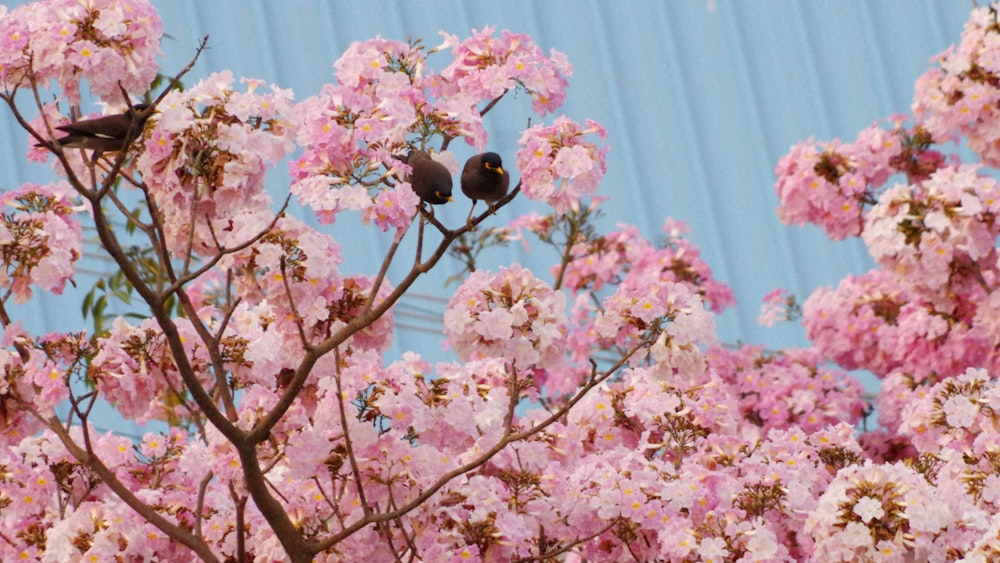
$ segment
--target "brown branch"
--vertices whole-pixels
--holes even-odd
[[[510,91],[508,90],[503,90],[505,91],[490,101],[483,109],[479,110],[480,117],[483,117],[491,110],[495,107],[498,102]]]
[[[402,240],[405,236],[405,232],[394,239],[374,281],[364,308],[362,314],[370,312],[375,301],[378,291],[382,284],[397,250]],[[413,223],[411,217],[410,227]]]
[[[312,563],[314,552],[302,536],[283,506],[269,491],[267,481],[261,469],[256,453],[256,447],[246,439],[238,442],[233,442],[237,449],[243,469],[247,489],[256,506],[269,524],[293,563]]]
[[[339,353],[338,349],[335,349],[335,359],[337,371],[335,375],[335,379],[341,426],[344,438],[347,455],[356,484],[358,496],[363,512],[366,516],[371,513],[371,509],[366,498],[358,462],[354,453],[353,446],[350,436],[341,382],[341,367]]]
[[[569,220],[569,231],[566,236],[565,247],[561,253],[559,270],[553,288],[557,291],[561,289],[566,270],[573,259],[572,254],[572,249],[576,242],[576,238],[580,231],[575,218]]]

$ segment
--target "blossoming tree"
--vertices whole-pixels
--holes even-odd
[[[52,162],[63,179],[51,185],[24,184],[0,195],[0,321],[3,325],[0,391],[0,559],[166,561],[517,560],[758,561],[890,559],[986,561],[1000,552],[1000,470],[997,374],[997,185],[983,169],[946,160],[934,145],[955,135],[967,135],[987,166],[995,163],[1000,27],[991,8],[974,11],[963,41],[919,82],[914,117],[866,129],[853,144],[803,142],[777,165],[782,219],[823,224],[833,238],[863,236],[881,268],[815,293],[801,308],[814,348],[776,352],[717,345],[712,316],[735,303],[676,221],[666,219],[662,244],[645,241],[633,226],[601,234],[594,225],[606,149],[602,126],[559,117],[523,130],[516,153],[515,189],[494,208],[523,196],[552,209],[489,228],[490,209],[457,226],[444,225],[410,188],[405,153],[425,149],[458,172],[447,147],[457,139],[484,150],[483,116],[511,91],[524,92],[541,119],[560,108],[572,68],[560,52],[546,54],[525,35],[485,28],[464,39],[446,34],[438,48],[380,38],[353,44],[334,65],[334,83],[299,103],[286,90],[221,72],[182,90],[183,69],[160,91],[152,91],[162,29],[157,15],[144,0],[45,0],[0,14],[0,96],[30,139],[29,159]],[[40,290],[61,293],[82,253],[82,222],[90,223],[131,289],[148,308],[148,317],[70,333],[30,334],[8,310]],[[393,336],[393,304],[451,251],[469,268],[444,313],[444,332],[457,360],[432,364],[413,351],[391,362],[384,353]],[[87,90],[119,113],[141,101],[151,116],[122,139],[123,151],[101,152],[65,146],[56,127],[75,121]],[[359,213],[372,234],[392,240],[379,272],[342,271],[335,219],[345,213]],[[521,239],[552,245],[560,258],[547,275],[514,264],[494,272],[475,269],[475,256],[490,243]],[[854,428],[865,408],[858,383],[824,358],[884,377],[878,408],[882,429],[858,437]],[[127,420],[165,422],[169,432],[148,434],[139,442],[95,429],[93,407],[105,401]],[[265,172],[293,153],[289,188],[276,203],[264,188]],[[293,196],[321,229],[286,212]],[[776,292],[768,316],[782,315],[791,298]],[[390,265],[410,263],[400,279],[389,279]]]

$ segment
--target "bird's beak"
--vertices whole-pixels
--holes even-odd
[[[489,163],[485,163],[486,168],[491,171],[497,173],[501,175],[503,175],[504,171],[501,166],[496,166]]]

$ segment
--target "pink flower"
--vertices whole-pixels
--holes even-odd
[[[224,72],[209,77],[185,91],[174,91],[159,105],[160,113],[147,124],[148,139],[145,143],[149,149],[141,154],[136,165],[163,215],[166,244],[171,251],[181,256],[189,253],[215,255],[222,248],[239,246],[257,234],[274,217],[269,208],[270,198],[264,186],[265,170],[293,150],[290,133],[283,123],[291,107],[290,92],[278,89],[258,93],[258,82],[248,82],[250,93],[234,91],[232,73]]]
[[[445,333],[460,358],[464,361],[475,358],[496,357],[515,363],[521,369],[533,366],[542,368],[560,366],[563,360],[558,347],[565,335],[565,297],[517,264],[494,275],[480,270],[469,276],[451,299],[445,314]]]
[[[595,134],[603,140],[606,135],[604,128],[589,119],[584,127],[561,116],[550,126],[535,126],[523,132],[519,142],[520,147],[516,154],[518,170],[521,174],[522,189],[527,197],[545,202],[552,206],[557,213],[566,213],[571,210],[579,210],[581,198],[593,195],[606,170],[605,159],[608,147],[600,148],[585,137],[590,134]]]
[[[487,27],[479,31],[473,31],[472,37],[459,43],[456,38],[445,35],[447,44],[453,46],[454,61],[440,73],[437,97],[465,97],[473,99],[487,99],[495,98],[518,86],[523,87],[532,98],[534,111],[541,116],[558,108],[565,99],[565,90],[568,85],[567,79],[574,72],[565,55],[553,49],[547,58],[529,36],[504,30],[499,38],[494,36],[495,27]]]
[[[564,147],[558,152],[556,157],[553,162],[553,170],[559,176],[566,178],[572,179],[593,169],[594,163],[586,147],[578,145],[570,147]]]
[[[1000,210],[1000,188],[994,178],[976,173],[979,167],[963,165],[941,168],[921,183],[910,186],[899,185],[883,193],[867,217],[863,237],[872,255],[880,264],[895,272],[901,284],[923,294],[934,295],[946,288],[966,299],[971,291],[979,291],[978,277],[972,282],[970,276],[985,276],[989,278],[1000,276],[993,242],[1000,233],[1000,226],[992,219]]]
[[[365,222],[373,221],[383,232],[391,227],[395,227],[398,233],[406,230],[415,215],[417,207],[420,203],[420,199],[408,184],[400,184],[393,190],[384,190],[375,197],[373,206],[366,207],[362,217]]]
[[[912,519],[920,512],[914,508],[926,506],[924,500],[934,498],[934,489],[922,476],[902,464],[880,465],[868,462],[842,469],[819,498],[818,506],[808,518],[805,529],[816,543],[813,557],[828,560],[855,560],[876,558],[881,540],[905,534],[915,539],[905,545],[899,544],[900,554],[912,559],[926,559],[936,533],[942,528],[936,524],[925,525]]]
[[[915,181],[925,178],[941,165],[943,158],[929,148],[933,138],[918,125],[911,130],[901,127],[902,118],[892,122],[893,130],[885,130],[877,123],[862,131],[853,143],[844,143],[839,140],[819,143],[812,139],[797,144],[791,148],[789,153],[780,159],[775,169],[777,180],[775,187],[781,203],[778,209],[779,218],[787,224],[801,225],[811,223],[821,226],[833,240],[838,240],[860,234],[866,207],[873,203],[875,190],[879,189],[895,172],[904,172]]]
[[[788,294],[787,290],[779,288],[770,292],[763,297],[763,302],[758,320],[761,325],[768,326],[772,326],[777,320],[787,320],[789,315],[789,300],[794,298]]]
[[[156,75],[158,68],[155,60],[160,54],[159,43],[163,26],[153,7],[144,0],[103,0],[82,4],[72,0],[48,0],[19,6],[0,19],[4,28],[0,34],[4,38],[0,45],[0,66],[8,87],[13,87],[28,79],[28,60],[34,81],[43,85],[54,79],[72,104],[80,104],[79,86],[82,79],[86,81],[92,93],[106,102],[122,104],[119,86],[134,94],[145,92]]]
[[[75,263],[82,255],[83,238],[81,225],[74,215],[78,210],[74,205],[72,188],[64,182],[44,186],[30,183],[0,195],[0,205],[13,210],[0,213],[0,287],[6,287],[12,290],[15,302],[24,303],[32,297],[31,285],[59,295],[75,272]]]
[[[914,112],[919,120],[935,138],[949,138],[959,134],[968,136],[970,148],[978,154],[984,163],[995,166],[1000,162],[1000,139],[996,125],[998,118],[997,104],[1000,94],[995,78],[998,72],[997,41],[998,32],[994,25],[993,16],[987,7],[973,9],[963,32],[961,42],[934,57],[940,67],[933,67],[917,80],[913,105]]]

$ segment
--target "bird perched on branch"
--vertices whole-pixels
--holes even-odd
[[[126,148],[126,142],[130,142],[139,137],[146,120],[151,113],[147,104],[136,104],[123,113],[78,121],[55,127],[59,130],[68,134],[55,140],[64,148],[80,148],[94,150],[96,154],[103,152],[117,152]],[[39,143],[35,146],[50,146],[50,143]]]
[[[496,152],[487,152],[470,157],[465,164],[461,178],[461,186],[463,193],[474,201],[466,222],[470,222],[477,201],[482,200],[488,203],[491,212],[496,201],[504,198],[508,192],[510,181],[510,174],[503,169],[501,157]]]
[[[411,150],[404,161],[411,167],[411,172],[406,179],[410,183],[413,190],[422,200],[432,204],[443,204],[451,201],[453,182],[451,174],[443,164],[431,158],[427,152],[420,150]]]

